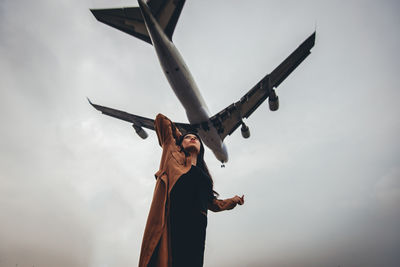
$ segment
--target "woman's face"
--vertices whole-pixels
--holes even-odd
[[[189,134],[185,135],[183,140],[182,142],[182,146],[185,151],[190,152],[188,153],[195,152],[197,155],[200,151],[200,147],[201,145],[199,140],[197,136],[193,134]]]

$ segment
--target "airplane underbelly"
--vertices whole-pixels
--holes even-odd
[[[160,64],[169,83],[175,94],[184,107],[188,116],[189,121],[192,123],[199,123],[208,120],[209,116],[208,109],[203,98],[200,93],[192,76],[179,53],[173,43],[163,42],[165,43],[159,44],[155,43],[155,47]]]

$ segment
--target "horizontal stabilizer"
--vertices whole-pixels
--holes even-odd
[[[118,29],[126,33],[136,37],[150,44],[152,44],[139,7],[133,7],[131,8],[103,9],[91,9],[91,11],[98,21],[102,22],[110,26]]]
[[[140,7],[130,7],[128,8],[102,9],[91,9],[91,11],[97,20],[138,38],[150,44],[153,44],[149,35],[141,12]],[[148,0],[147,3],[153,15],[157,20],[160,26],[164,31],[168,38],[172,41],[172,37],[178,20],[186,0]]]
[[[148,0],[147,3],[154,16],[157,20],[164,31],[168,38],[172,41],[172,37],[178,20],[180,16],[182,10],[186,0]]]

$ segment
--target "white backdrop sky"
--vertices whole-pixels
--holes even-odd
[[[214,177],[216,189],[222,198],[244,193],[246,198],[245,205],[223,213],[210,213],[204,266],[305,266],[379,266],[400,267],[400,146],[399,87],[400,5],[398,1],[221,1],[187,1],[175,31],[173,39],[190,69],[213,114],[237,100],[265,75],[271,71],[317,28],[317,41],[312,53],[277,90],[281,103],[280,111],[271,113],[265,103],[247,121],[253,136],[245,141],[238,131],[226,139],[231,161],[222,169],[210,151],[206,151],[206,160]],[[161,152],[154,133],[142,141],[129,124],[101,115],[87,103],[86,95],[97,103],[151,118],[161,111],[175,121],[187,122],[184,111],[164,77],[152,46],[96,21],[88,9],[137,6],[136,1],[86,0],[82,1],[50,0],[26,1],[0,0],[0,266],[81,267],[136,266],[143,232],[154,185],[153,175],[157,169]]]

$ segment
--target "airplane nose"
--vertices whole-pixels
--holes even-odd
[[[226,147],[224,143],[222,143],[221,149],[218,151],[213,150],[213,152],[217,159],[224,165],[224,163],[227,163],[229,159],[228,154],[227,148]]]

